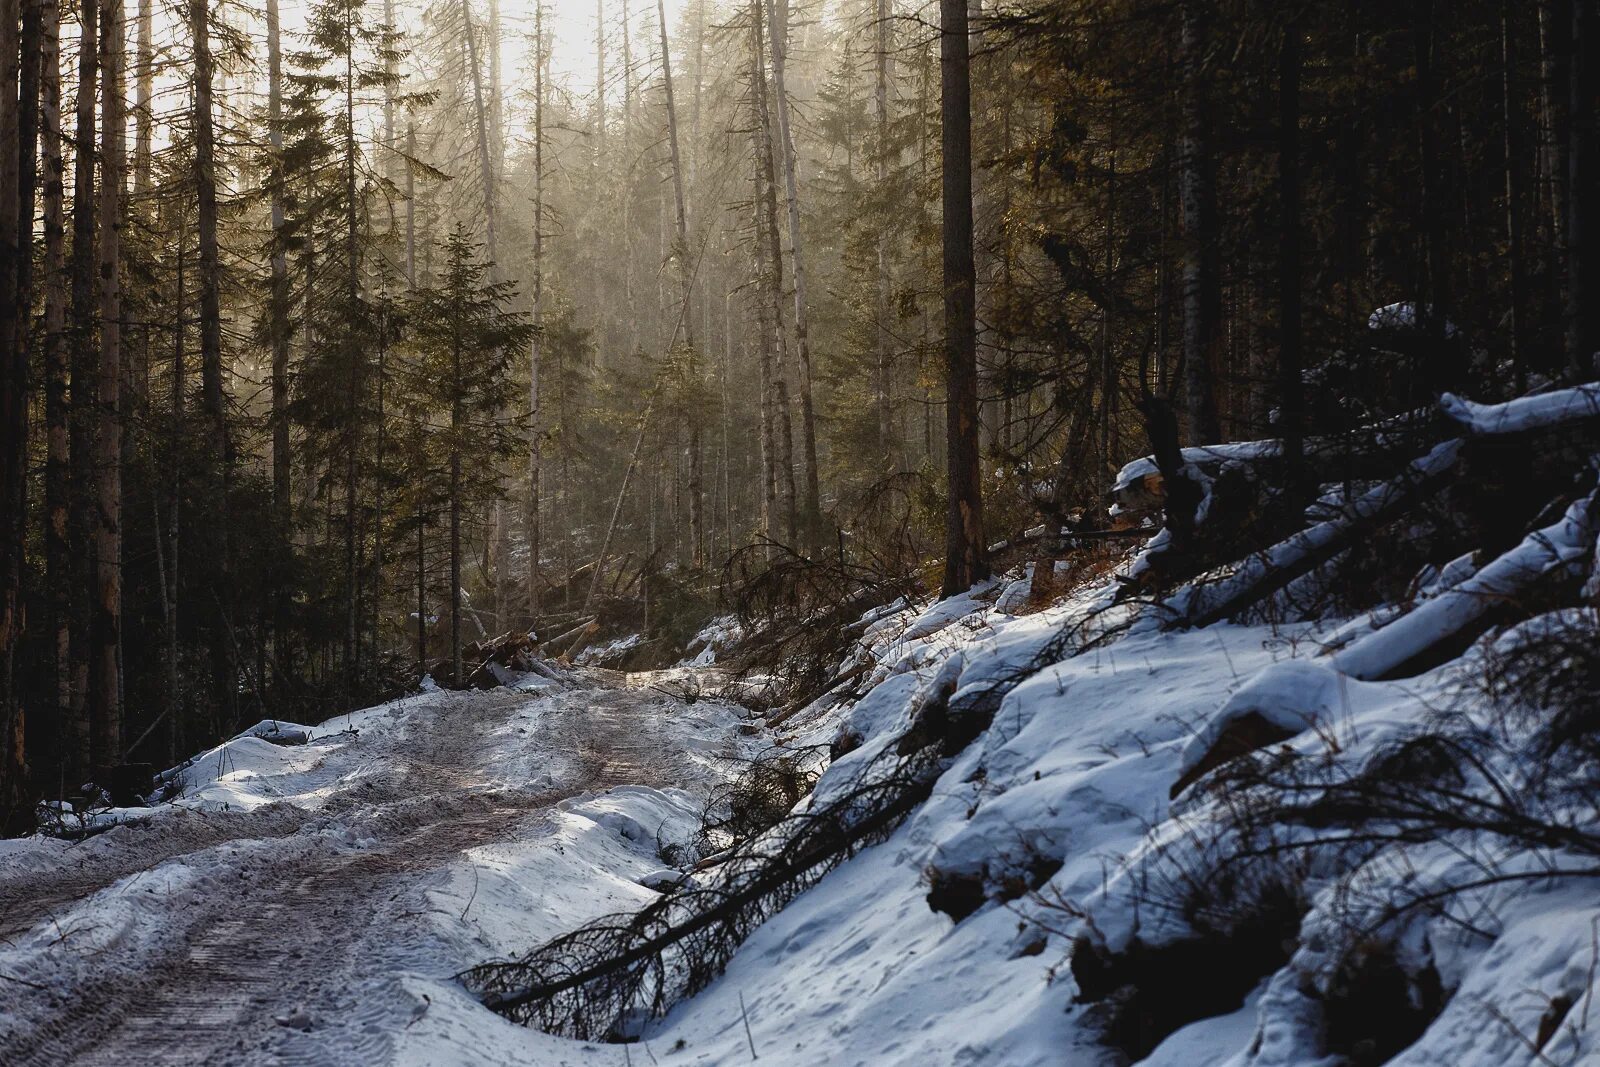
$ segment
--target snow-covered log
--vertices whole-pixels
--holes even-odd
[[[1440,406],[1444,414],[1471,436],[1489,436],[1531,432],[1578,421],[1600,417],[1600,382],[1582,385],[1531,396],[1522,397],[1500,404],[1479,404],[1449,393],[1441,397]]]
[[[1359,680],[1380,680],[1390,677],[1419,657],[1459,636],[1495,608],[1515,599],[1542,577],[1563,568],[1579,575],[1595,544],[1597,495],[1593,493],[1573,503],[1560,520],[1531,534],[1467,580],[1339,652],[1332,661],[1336,670]]]
[[[1382,484],[1344,505],[1339,515],[1300,532],[1241,563],[1231,575],[1218,581],[1188,586],[1174,596],[1168,604],[1177,609],[1173,625],[1201,627],[1231,617],[1315,569],[1348,547],[1357,536],[1386,522],[1444,486],[1461,452],[1461,440],[1446,441],[1409,465],[1400,477]]]

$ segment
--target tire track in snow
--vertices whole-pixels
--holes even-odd
[[[610,685],[540,697],[503,690],[445,698],[432,715],[368,746],[354,745],[326,757],[330,780],[344,783],[315,811],[278,803],[232,818],[210,817],[187,835],[159,819],[157,848],[140,851],[137,830],[115,830],[76,867],[0,883],[11,899],[26,900],[30,886],[53,910],[79,889],[104,895],[140,891],[141,870],[156,876],[179,865],[199,871],[204,884],[179,898],[180,910],[155,939],[118,936],[107,954],[46,994],[21,990],[22,999],[36,998],[38,1025],[0,1032],[0,1060],[9,1065],[100,1065],[383,1062],[409,1000],[399,994],[383,1005],[348,1001],[341,1019],[313,1020],[325,1042],[311,1043],[272,1021],[298,1005],[340,1003],[340,985],[384,966],[385,943],[406,933],[408,903],[474,846],[540,835],[553,805],[568,796],[621,784],[682,785],[704,778],[705,768],[676,750],[660,718],[683,708],[655,692],[606,679]],[[505,761],[505,750],[488,741],[510,729],[528,735],[518,749],[533,758],[555,757],[563,769],[554,788],[526,788],[527,760]],[[518,728],[531,706],[539,713]]]

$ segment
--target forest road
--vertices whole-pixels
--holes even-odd
[[[389,1058],[397,1000],[350,994],[384,976],[424,970],[442,958],[435,924],[421,921],[467,849],[486,844],[534,840],[550,832],[554,807],[562,799],[623,784],[696,789],[707,782],[718,744],[686,744],[680,718],[695,717],[705,735],[706,715],[652,687],[652,677],[595,674],[579,688],[528,693],[508,689],[418,698],[315,759],[287,781],[302,791],[245,812],[169,811],[143,825],[120,827],[63,853],[60,862],[40,870],[0,872],[0,945],[37,944],[55,966],[48,982],[0,981],[0,1062],[10,1067],[123,1067],[207,1064],[377,1064]],[[473,905],[471,897],[448,905],[465,919]],[[317,1042],[296,1040],[313,1029]]]

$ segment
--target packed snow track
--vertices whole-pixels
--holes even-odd
[[[7,1065],[372,1064],[399,1062],[399,1039],[431,1006],[426,987],[493,953],[526,947],[605,911],[635,906],[653,894],[636,880],[656,866],[658,844],[689,833],[697,799],[751,740],[740,736],[738,710],[709,700],[686,704],[651,686],[651,677],[588,674],[573,688],[425,694],[328,722],[302,747],[277,747],[255,738],[238,739],[196,759],[185,799],[76,845],[41,838],[0,844],[0,1062]]]

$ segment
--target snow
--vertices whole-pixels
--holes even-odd
[[[642,1048],[585,1043],[527,1031],[484,1010],[451,977],[466,965],[523,952],[600,915],[639,908],[681,875],[666,857],[691,839],[704,789],[730,772],[718,757],[750,752],[738,710],[705,699],[685,706],[636,678],[627,692],[582,686],[475,694],[431,693],[322,724],[296,747],[242,735],[190,762],[184,797],[145,819],[70,848],[59,841],[0,842],[0,895],[11,880],[41,888],[68,864],[119,875],[0,943],[0,973],[47,986],[50,999],[21,988],[0,1027],[0,1040],[36,1032],[64,998],[110,974],[148,997],[153,963],[185,950],[218,913],[252,923],[294,923],[329,944],[307,962],[322,984],[279,968],[263,995],[270,1013],[236,1022],[240,1062],[424,1065],[745,1064],[951,1067],[1126,1063],[1101,1037],[1100,1005],[1083,1003],[1068,958],[1079,940],[1112,953],[1185,944],[1220,920],[1177,905],[1169,894],[1217,879],[1234,809],[1213,789],[1171,790],[1233,722],[1253,712],[1288,735],[1270,755],[1333,777],[1362,768],[1388,744],[1438,727],[1442,708],[1483,726],[1485,707],[1463,696],[1462,674],[1481,668],[1487,645],[1402,681],[1381,681],[1375,663],[1409,657],[1413,631],[1433,636],[1514,578],[1566,565],[1595,538],[1584,499],[1552,526],[1479,570],[1463,557],[1418,581],[1415,600],[1356,619],[1167,630],[1142,622],[1137,604],[1108,608],[1113,586],[1090,587],[1031,615],[1010,614],[1026,597],[1025,569],[943,602],[894,602],[864,616],[845,666],[861,665],[860,699],[805,708],[786,725],[797,749],[853,734],[859,745],[828,766],[808,804],[822,804],[896,741],[928,698],[948,692],[952,708],[996,707],[988,729],[946,765],[928,800],[883,843],[862,851],[753,932],[711,986],[644,1028]],[[1150,1067],[1343,1067],[1326,1045],[1324,1013],[1355,930],[1388,949],[1405,974],[1436,971],[1448,1000],[1394,1064],[1464,1067],[1600,1063],[1600,1041],[1585,1005],[1597,992],[1599,908],[1591,880],[1544,876],[1586,860],[1464,832],[1370,847],[1313,844],[1304,825],[1266,821],[1277,843],[1307,846],[1284,864],[1304,902],[1298,935],[1279,960],[1241,977],[1235,1001],[1173,1030],[1141,1062]],[[1486,869],[1515,879],[1468,892],[1455,909],[1392,910],[1394,901],[1477,878]],[[933,874],[977,884],[984,900],[959,922],[928,907]],[[1528,1044],[1555,1003],[1575,1004],[1537,1056]],[[1509,760],[1493,768],[1510,789],[1537,779],[1545,767]],[[1209,983],[1237,964],[1223,940],[1206,969],[1177,980]],[[1380,505],[1393,488],[1374,488],[1345,503],[1346,516]],[[1422,475],[1455,460],[1451,442],[1416,464]],[[1233,907],[1248,908],[1252,882],[1243,878]],[[274,1024],[302,1009],[310,1029]],[[279,895],[254,893],[287,874]]]
[[[1489,405],[1478,404],[1449,393],[1442,394],[1439,405],[1445,414],[1473,435],[1508,434],[1535,430],[1600,415],[1600,383],[1590,383]]]
[[[1276,457],[1282,453],[1282,443],[1278,439],[1224,443],[1184,448],[1181,453],[1185,466],[1192,468],[1208,465],[1235,463],[1246,464]],[[1154,458],[1147,456],[1129,462],[1119,471],[1112,488],[1113,494],[1127,488],[1141,479],[1160,473]]]
[[[1366,679],[1383,677],[1449,636],[1461,631],[1501,604],[1521,593],[1534,579],[1559,568],[1571,568],[1587,557],[1595,541],[1594,494],[1574,502],[1559,521],[1526,537],[1520,544],[1471,576],[1420,605],[1416,610],[1345,648],[1334,659],[1334,667],[1351,677]]]
[[[1419,328],[1419,320],[1416,304],[1409,302],[1400,302],[1375,309],[1369,316],[1368,330],[1413,330]],[[1446,320],[1443,325],[1444,337],[1455,337],[1459,331],[1454,323]]]

